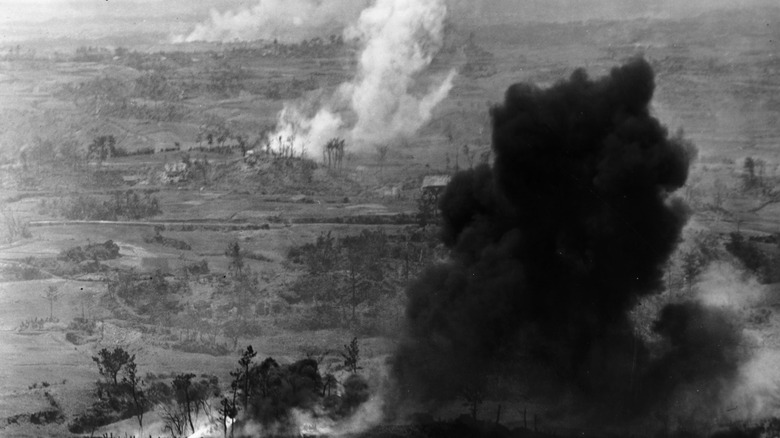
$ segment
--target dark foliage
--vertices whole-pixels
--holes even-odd
[[[78,264],[84,261],[92,261],[96,260],[101,261],[115,259],[119,257],[119,246],[115,244],[111,239],[101,244],[89,244],[83,247],[79,246],[61,251],[58,257],[59,259]]]
[[[121,369],[129,363],[134,361],[134,355],[132,356],[123,349],[119,347],[115,347],[112,351],[105,348],[102,349],[98,352],[98,356],[93,356],[92,360],[97,364],[100,374],[105,378],[107,383],[113,383],[114,386],[118,385],[118,381],[117,377]]]
[[[180,297],[188,292],[186,283],[178,281],[168,281],[163,273],[159,270],[151,275],[141,275],[130,272],[119,272],[118,277],[109,281],[108,288],[109,295],[118,297],[134,308],[138,313],[150,318],[154,321],[168,322],[171,316],[181,311],[184,307],[180,302]]]
[[[82,195],[72,198],[61,206],[60,214],[70,220],[96,220],[141,219],[161,214],[160,201],[147,190],[141,197],[136,190],[123,191],[115,191],[108,200],[102,200],[96,197],[86,195]]]
[[[157,230],[153,236],[148,236],[144,238],[144,242],[149,243],[153,243],[172,248],[180,250],[192,250],[191,246],[187,242],[164,236],[163,236],[159,230]],[[206,269],[206,273],[209,271]]]

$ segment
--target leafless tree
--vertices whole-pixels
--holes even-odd
[[[60,294],[57,286],[53,285],[49,285],[43,297],[49,302],[50,308],[50,319],[53,319],[53,306],[55,302],[59,300]]]

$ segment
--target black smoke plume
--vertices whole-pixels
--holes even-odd
[[[656,402],[636,392],[660,381],[667,395],[690,375],[665,375],[666,364],[675,366],[705,357],[716,361],[708,367],[707,379],[732,372],[736,358],[705,349],[688,348],[688,343],[711,336],[722,336],[739,343],[732,335],[691,329],[707,311],[697,304],[666,310],[654,331],[671,345],[665,358],[655,358],[637,337],[627,314],[640,298],[661,291],[663,267],[677,243],[689,213],[685,204],[670,195],[685,183],[694,151],[687,140],[672,135],[651,113],[649,105],[654,91],[654,74],[648,62],[639,57],[611,70],[609,75],[592,81],[582,69],[546,90],[522,83],[508,87],[503,104],[492,109],[494,163],[456,174],[442,196],[440,207],[443,218],[443,241],[451,250],[450,260],[427,270],[408,290],[407,330],[392,363],[402,398],[423,401],[451,399],[469,388],[480,387],[491,373],[528,358],[554,373],[555,379],[586,394],[622,394],[646,407]],[[665,396],[653,388],[653,398]]]

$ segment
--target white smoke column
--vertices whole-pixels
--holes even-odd
[[[208,20],[196,25],[193,31],[187,35],[178,35],[173,38],[174,42],[213,41],[228,42],[236,40],[248,41],[262,39],[278,39],[282,41],[292,41],[300,39],[326,35],[333,31],[340,32],[341,28],[356,17],[366,4],[365,0],[261,0],[253,6],[221,12],[212,9]]]
[[[342,121],[340,117],[326,108],[318,110],[314,116],[310,118],[306,117],[298,107],[286,103],[279,115],[275,132],[267,139],[269,147],[276,153],[282,153],[293,156],[318,154],[327,140],[336,136],[342,125]]]
[[[766,297],[765,288],[752,276],[748,276],[732,264],[724,261],[717,261],[710,264],[700,276],[695,288],[696,298],[704,304],[717,307],[727,307],[737,312],[761,303]]]
[[[380,394],[372,396],[369,400],[364,403],[350,416],[339,421],[335,421],[329,418],[323,413],[315,413],[297,409],[291,411],[293,421],[301,436],[302,435],[316,436],[325,435],[336,437],[359,434],[376,425],[380,424],[383,418],[383,401],[384,397]]]
[[[324,146],[331,137],[342,136],[348,140],[350,149],[357,150],[413,134],[430,120],[434,108],[447,96],[453,85],[455,70],[450,70],[446,76],[420,96],[413,93],[419,75],[428,67],[442,46],[444,27],[447,9],[443,0],[376,0],[372,6],[364,10],[355,24],[344,31],[347,40],[356,40],[362,48],[359,58],[357,75],[350,81],[342,84],[328,102],[315,112],[307,112],[287,104],[280,114],[275,132],[268,137],[269,146],[276,152],[282,152],[288,142],[297,151],[305,150],[309,156],[319,157]],[[355,124],[345,127],[342,117],[332,108],[344,108],[354,114]]]
[[[776,334],[772,322],[771,312],[766,323],[753,321],[743,332],[748,340],[746,348],[750,349],[751,358],[739,368],[739,376],[721,407],[723,419],[730,421],[757,420],[780,416],[780,369],[777,365],[780,361],[780,352],[776,348]],[[763,312],[769,312],[767,300],[769,296],[766,286],[759,283],[753,275],[747,273],[727,262],[718,261],[711,264],[700,277],[695,287],[696,298],[706,305],[730,309],[741,319],[747,321]]]
[[[363,42],[365,47],[359,58],[359,71],[354,81],[343,86],[347,95],[351,96],[351,106],[359,118],[350,133],[353,141],[376,143],[387,141],[401,135],[412,134],[430,119],[432,109],[445,98],[452,87],[455,71],[451,71],[441,83],[431,88],[425,96],[417,97],[409,93],[417,75],[430,65],[433,58],[442,46],[444,25],[447,9],[442,0],[377,0],[373,6],[363,11],[356,25],[346,30],[345,34],[348,39],[356,38]]]

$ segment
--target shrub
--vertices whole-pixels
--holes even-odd
[[[77,333],[73,332],[67,332],[65,336],[66,341],[67,341],[75,345],[80,345],[84,343],[83,338],[82,336]]]
[[[191,246],[187,242],[163,236],[161,234],[158,229],[154,236],[148,236],[143,239],[147,243],[154,243],[180,250],[191,250]]]
[[[65,418],[63,413],[59,410],[46,410],[34,413],[30,415],[30,421],[32,424],[41,425],[53,423],[58,423],[63,422]]]
[[[67,261],[77,264],[89,260],[109,260],[119,258],[120,247],[111,240],[108,240],[101,244],[90,244],[83,247],[78,246],[62,251],[58,258]]]
[[[204,259],[200,261],[186,266],[185,269],[188,274],[195,275],[207,275],[210,271],[208,266],[208,262]]]
[[[132,219],[136,220],[161,214],[159,200],[148,191],[140,196],[137,191],[129,190],[124,192],[120,191],[114,192],[109,200],[101,200],[93,196],[80,195],[62,204],[60,214],[70,220],[116,220],[120,218]]]

